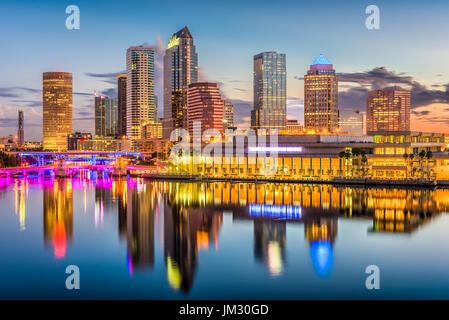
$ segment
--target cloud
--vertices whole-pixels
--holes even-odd
[[[445,103],[449,104],[449,84],[428,87],[420,82],[415,78],[404,73],[400,73],[390,70],[385,67],[378,67],[364,72],[346,73],[339,73],[339,107],[346,108],[365,109],[366,105],[366,98],[369,91],[381,89],[405,89],[411,91],[411,107],[416,108],[436,103]]]
[[[122,72],[103,73],[86,73],[84,74],[90,77],[95,78],[110,84],[116,84],[117,86],[117,75],[122,73],[126,73],[126,71],[120,71]]]

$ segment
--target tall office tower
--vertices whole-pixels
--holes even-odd
[[[97,95],[97,93],[95,93],[95,99],[94,97],[95,103],[95,138],[107,136],[106,135],[105,121],[106,113],[106,101],[107,97],[102,95]]]
[[[118,115],[117,136],[119,137],[126,136],[127,132],[126,128],[126,106],[127,102],[126,91],[126,74],[120,74],[117,76],[118,82]]]
[[[65,72],[45,72],[43,75],[43,149],[53,151],[67,151],[67,138],[68,134],[72,133],[72,120],[73,116],[72,111],[72,74]]]
[[[410,96],[410,91],[406,90],[388,90],[376,90],[368,93],[367,104],[367,134],[375,134],[381,132],[410,132],[410,107],[411,103]]]
[[[277,129],[281,130],[285,129],[286,121],[286,55],[273,52],[264,52],[254,56],[254,71],[253,75],[254,97],[254,108],[251,112],[251,127],[254,129]]]
[[[24,114],[23,110],[19,110],[18,113],[18,138],[17,143],[18,147],[23,147],[24,145]]]
[[[187,27],[185,27],[173,35],[170,40],[164,58],[164,106],[163,135],[167,140],[173,130],[181,128],[187,129],[187,96],[189,84],[194,83],[198,81],[198,59],[193,42],[193,38]]]
[[[157,110],[155,105],[154,86],[154,49],[147,46],[134,46],[127,49],[127,60],[126,93],[127,99],[126,110],[127,136],[130,140],[141,139],[142,135],[141,129],[142,125],[150,121],[155,122],[157,115]]]
[[[118,98],[110,98],[106,96],[100,95],[95,95],[95,138],[108,136],[113,137],[117,136],[118,110]]]
[[[321,132],[336,132],[338,128],[338,78],[332,64],[321,54],[312,64],[307,74],[304,78],[304,108],[305,130],[313,130]]]
[[[118,99],[116,98],[108,98],[106,99],[105,110],[105,130],[106,136],[115,137],[119,136],[118,135]]]
[[[223,126],[224,130],[234,127],[234,106],[230,100],[226,99],[225,98],[223,108],[224,106],[223,115]]]
[[[193,138],[194,129],[198,130],[202,135],[205,130],[212,129],[218,130],[221,134],[223,131],[223,106],[224,102],[220,94],[217,83],[203,82],[189,84],[188,97],[188,129],[190,137]]]
[[[339,111],[339,128],[341,133],[356,135],[364,135],[364,120],[363,122],[364,112],[363,112],[349,108],[344,108]]]

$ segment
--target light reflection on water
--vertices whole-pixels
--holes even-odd
[[[0,179],[0,229],[2,260],[1,280],[5,283],[0,292],[2,298],[43,298],[47,297],[76,298],[246,298],[250,299],[345,298],[449,298],[449,251],[447,246],[449,221],[444,213],[449,210],[449,190],[370,189],[313,185],[261,183],[196,183],[103,178],[89,173],[78,178],[58,180],[50,179]],[[80,265],[82,289],[77,294],[64,289],[65,267],[70,264]],[[370,264],[378,264],[382,273],[382,290],[376,293],[366,290],[364,268]]]

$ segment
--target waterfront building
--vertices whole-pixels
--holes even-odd
[[[339,110],[339,130],[341,134],[363,135],[366,131],[364,125],[365,112],[363,112],[349,108],[344,108]]]
[[[168,44],[164,58],[164,107],[163,130],[163,137],[168,139],[173,130],[184,128],[186,131],[188,126],[187,113],[187,97],[189,85],[198,81],[198,58],[192,35],[186,25],[186,27],[172,35]]]
[[[281,130],[285,129],[286,119],[286,55],[281,53],[271,51],[269,52],[264,52],[254,56],[253,73],[254,107],[251,113],[251,127],[256,130],[261,129],[276,129]]]
[[[117,132],[117,136],[120,137],[126,136],[127,132],[126,113],[127,96],[126,91],[126,81],[127,83],[126,73],[122,74],[117,75],[118,86],[118,91],[117,89],[118,95],[118,117]]]
[[[383,90],[376,90],[368,93],[366,110],[367,114],[367,134],[376,134],[380,132],[410,132],[410,107],[411,103],[410,98],[410,91],[406,90],[391,90],[385,89]]]
[[[72,74],[65,72],[45,72],[43,75],[43,146],[44,150],[55,151],[66,151],[67,145],[67,135],[72,133],[72,121],[73,117],[72,110]]]
[[[149,122],[155,122],[157,117],[157,111],[155,102],[154,85],[154,49],[147,46],[135,46],[128,48],[126,55],[127,59],[126,66],[127,73],[126,78],[126,95],[127,99],[126,110],[126,118],[127,138],[133,140],[142,138],[142,134],[141,129],[143,124]]]
[[[150,157],[155,158],[160,161],[168,159],[171,146],[172,146],[172,142],[168,139],[146,138],[148,139],[141,139],[133,141],[133,149],[135,152],[139,152],[145,155],[150,155]]]
[[[205,82],[197,82],[189,85],[188,94],[188,105],[187,109],[188,121],[188,129],[190,137],[192,138],[195,131],[203,135],[203,132],[207,130],[215,130],[223,134],[223,108],[224,102],[220,94],[217,83]]]
[[[226,99],[224,100],[223,111],[223,128],[224,130],[234,128],[234,106],[232,102],[230,100]]]
[[[353,136],[335,135],[278,135],[278,143],[270,148],[269,137],[256,136],[257,139],[265,139],[267,145],[252,141],[245,140],[242,149],[242,153],[238,154],[236,148],[238,136],[234,136],[231,142],[217,144],[213,146],[208,146],[209,150],[213,150],[212,154],[203,154],[203,160],[194,162],[192,157],[182,157],[180,162],[172,168],[174,172],[188,174],[202,174],[206,176],[217,177],[280,179],[311,179],[330,180],[337,177],[352,178],[402,179],[411,178],[433,178],[441,180],[449,179],[449,155],[443,152],[446,146],[444,134],[413,132],[403,135]],[[414,158],[405,158],[403,154],[414,154]],[[225,150],[231,150],[230,154]],[[348,156],[343,155],[347,152]]]
[[[17,141],[17,145],[19,148],[23,148],[25,144],[24,137],[24,114],[23,110],[19,110],[18,113],[18,130]]]
[[[325,58],[321,53],[320,56],[313,62],[304,78],[304,112],[305,128],[307,131],[312,130],[322,133],[332,133],[337,132],[338,126],[338,78],[331,62]]]
[[[76,132],[68,135],[67,140],[67,150],[70,151],[76,150],[80,150],[80,142],[87,140],[92,140],[92,134],[90,133],[86,133]]]
[[[304,134],[304,127],[300,122],[299,124],[298,120],[293,119],[291,120],[286,120],[286,130],[280,132],[283,134],[293,135],[298,134]]]
[[[159,118],[158,120],[160,121],[154,122],[150,122],[143,125],[142,131],[143,135],[143,139],[147,139],[151,138],[162,139],[163,136],[162,123]]]
[[[119,152],[132,152],[132,141],[128,139],[117,139],[110,137],[103,137],[105,138],[86,139],[88,140],[79,141],[78,145],[79,151],[98,151]]]

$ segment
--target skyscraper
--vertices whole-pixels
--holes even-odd
[[[198,59],[193,42],[193,38],[188,28],[185,27],[173,35],[170,40],[164,58],[164,105],[163,134],[164,138],[169,138],[172,131],[178,128],[183,128],[187,129],[187,97],[189,84],[194,83],[198,81]]]
[[[221,97],[217,84],[218,83],[204,82],[197,82],[189,85],[188,98],[188,129],[190,137],[193,137],[194,129],[197,129],[202,135],[205,130],[213,129],[218,130],[221,134],[223,131],[223,106],[224,102]]]
[[[332,64],[321,54],[312,64],[307,74],[304,78],[304,117],[306,130],[314,130],[322,132],[336,132],[338,128],[338,78]]]
[[[104,137],[106,134],[105,122],[106,112],[106,98],[108,97],[101,95],[97,95],[95,92],[95,99],[94,97],[95,105],[95,138]]]
[[[110,98],[106,96],[100,95],[101,96],[95,95],[95,138],[108,136],[113,137],[117,136],[118,122],[118,107],[117,98]]]
[[[224,101],[223,121],[223,126],[224,130],[225,130],[229,128],[234,127],[234,106],[230,100],[226,99]]]
[[[368,134],[375,134],[381,132],[410,132],[410,91],[406,90],[385,90],[376,90],[368,93],[367,104],[367,130]]]
[[[106,136],[115,137],[117,137],[118,129],[118,99],[116,98],[106,98],[105,119],[105,130]]]
[[[254,97],[254,108],[251,112],[251,127],[255,129],[285,129],[286,121],[286,55],[275,52],[264,52],[254,56],[254,71],[253,75]]]
[[[23,147],[24,145],[24,114],[23,110],[19,110],[18,113],[18,136],[17,143],[18,147]]]
[[[126,106],[127,102],[126,89],[126,84],[127,80],[126,78],[126,74],[120,74],[117,76],[118,82],[118,117],[117,134],[120,138],[121,137],[127,134],[126,119]]]
[[[150,121],[156,122],[157,112],[155,103],[154,88],[154,49],[147,46],[134,46],[127,49],[127,65],[126,88],[127,103],[126,108],[127,138],[133,140],[142,138],[142,134],[141,129],[142,125]]]
[[[43,75],[43,150],[60,151],[67,151],[67,138],[68,134],[72,133],[72,98],[72,74],[65,72],[45,72]]]

